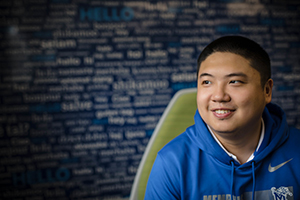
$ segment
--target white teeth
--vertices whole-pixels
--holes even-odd
[[[228,110],[216,110],[214,111],[218,114],[225,114],[231,112]]]

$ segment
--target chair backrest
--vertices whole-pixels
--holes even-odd
[[[143,200],[144,198],[146,187],[150,173],[158,151],[170,141],[177,136],[185,131],[186,128],[194,124],[194,115],[196,111],[197,107],[196,98],[197,88],[191,88],[189,89],[184,89],[177,92],[173,97],[165,110],[156,127],[146,148],[141,161],[132,187],[130,196],[130,200]]]

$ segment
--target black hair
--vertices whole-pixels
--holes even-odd
[[[216,52],[226,52],[233,53],[239,55],[243,57],[249,61],[250,66],[257,70],[260,74],[262,87],[264,86],[267,81],[271,78],[271,68],[270,59],[268,53],[257,43],[245,37],[241,36],[224,36],[215,40],[205,47],[199,56],[197,62],[197,78],[201,64],[207,57]]]

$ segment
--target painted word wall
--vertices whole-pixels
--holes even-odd
[[[128,198],[137,169],[143,153],[160,117],[174,94],[181,89],[196,87],[196,60],[203,48],[214,39],[224,35],[237,34],[249,37],[263,46],[270,55],[272,66],[272,75],[275,83],[273,102],[279,104],[286,112],[289,124],[300,128],[300,15],[300,2],[295,0],[201,0],[197,1],[181,0],[160,1],[72,0],[12,0],[0,2],[0,192],[0,199],[49,200],[82,199],[119,199]]]

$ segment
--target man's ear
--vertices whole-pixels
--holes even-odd
[[[273,84],[273,80],[271,79],[269,79],[266,83],[264,87],[264,91],[265,95],[266,104],[271,102],[272,98],[272,92]]]

